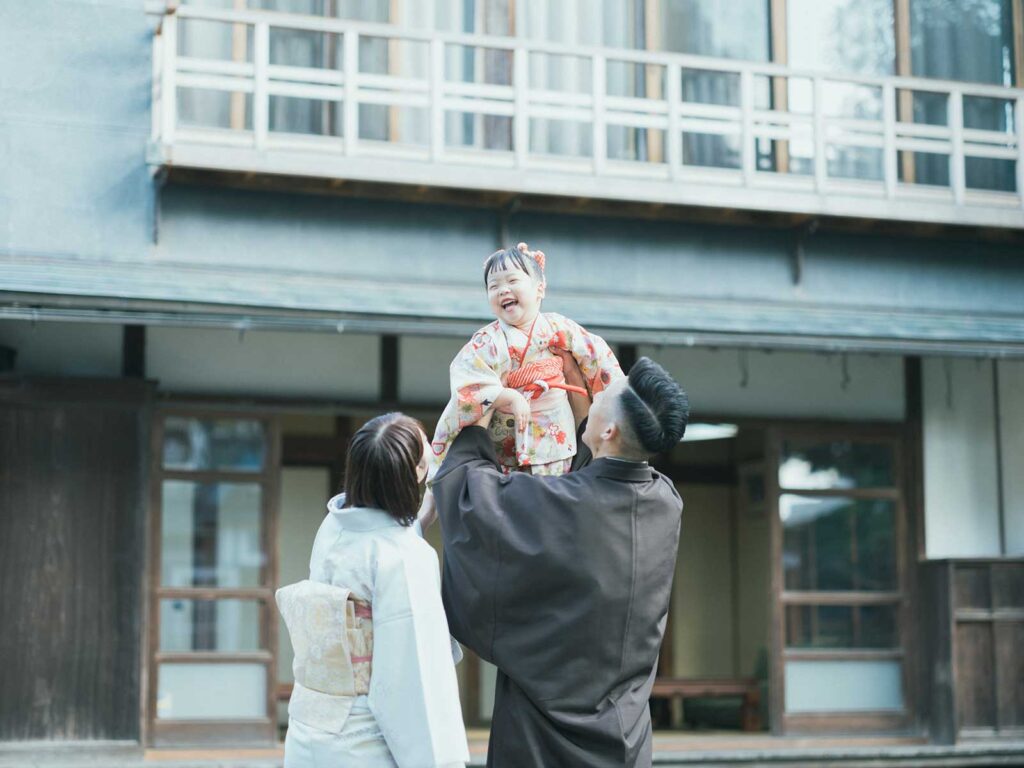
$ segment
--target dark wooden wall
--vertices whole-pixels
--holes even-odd
[[[0,727],[0,740],[53,740],[138,739],[140,723],[140,615],[145,521],[144,487],[151,389],[142,381],[49,381],[0,378]]]
[[[934,561],[924,564],[925,603],[921,606],[923,615],[928,614],[924,652],[932,672],[928,691],[932,734],[935,741],[946,743],[964,739],[1024,737],[1024,559]]]

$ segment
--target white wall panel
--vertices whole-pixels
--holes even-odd
[[[169,392],[307,397],[340,400],[376,400],[379,395],[379,337],[366,335],[272,332],[250,332],[241,337],[236,331],[153,327],[147,329],[146,370],[148,377],[159,380],[161,389]]]
[[[1004,504],[1004,519],[1006,556],[1024,556],[1024,361],[1000,361],[998,365],[999,381],[1001,436],[1002,446],[1002,473]]]
[[[450,397],[449,367],[453,358],[469,339],[458,337],[403,336],[400,341],[399,374],[399,397],[402,402],[445,404]]]
[[[642,346],[638,351],[665,366],[689,394],[694,416],[698,418],[703,414],[743,416],[842,419],[902,420],[904,411],[903,359],[896,356],[851,355],[847,359],[848,384],[844,389],[842,362],[839,355],[781,352],[750,351],[745,354],[747,375],[744,387],[742,357],[739,351]]]
[[[923,366],[925,526],[926,553],[929,558],[998,556],[1000,552],[992,366],[990,362],[961,359],[924,359]]]

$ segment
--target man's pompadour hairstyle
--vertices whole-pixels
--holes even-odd
[[[623,389],[621,396],[621,407],[627,421],[642,448],[651,454],[667,453],[683,436],[689,419],[689,403],[687,395],[663,368],[648,357],[640,357],[631,368],[628,375],[629,387]]]

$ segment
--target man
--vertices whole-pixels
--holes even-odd
[[[652,729],[648,704],[668,610],[683,504],[671,481],[648,466],[648,456],[670,450],[683,435],[688,417],[687,396],[660,366],[642,357],[628,374],[594,397],[572,472],[560,477],[536,477],[526,473],[503,475],[486,429],[490,415],[463,431],[453,443],[432,487],[443,531],[444,557],[442,592],[451,630],[457,639],[498,668],[488,761],[490,767],[650,766]],[[583,418],[588,402],[573,401],[578,418]],[[569,363],[566,377],[576,378]]]

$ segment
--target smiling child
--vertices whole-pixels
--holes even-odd
[[[430,478],[436,473],[452,441],[464,427],[474,424],[491,408],[498,410],[489,428],[502,469],[507,473],[519,470],[538,475],[561,475],[568,471],[576,452],[575,421],[566,391],[574,389],[565,383],[561,358],[551,350],[560,349],[572,353],[583,373],[591,396],[624,375],[607,342],[561,314],[540,312],[546,289],[545,255],[523,244],[491,254],[483,266],[489,306],[497,319],[475,333],[450,364],[451,398],[438,423],[432,443]]]

